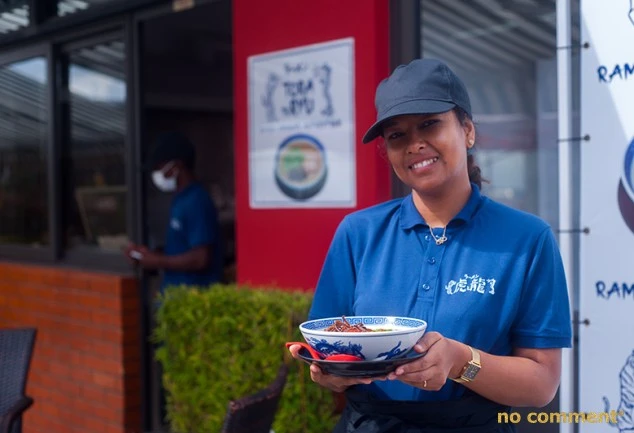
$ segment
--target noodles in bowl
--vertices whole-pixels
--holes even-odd
[[[327,356],[334,354],[346,354],[358,356],[367,361],[391,359],[405,356],[422,336],[427,328],[427,322],[415,318],[388,316],[342,316],[330,318],[312,320],[302,323],[299,328],[304,338],[313,348]]]
[[[389,329],[382,328],[376,329],[372,329],[367,327],[362,323],[357,323],[353,325],[348,322],[344,316],[342,316],[342,320],[337,320],[330,326],[323,331],[330,332],[383,332],[390,331],[393,329],[387,328]]]

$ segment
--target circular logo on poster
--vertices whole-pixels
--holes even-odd
[[[317,139],[308,135],[302,134],[289,137],[280,144],[275,160],[275,179],[278,186],[285,195],[296,200],[306,200],[317,194],[324,186],[327,176],[327,166],[324,148]]]
[[[620,210],[624,220],[632,232],[634,232],[634,138],[629,145],[625,155],[624,164],[624,171],[621,178],[618,190],[618,201]]]

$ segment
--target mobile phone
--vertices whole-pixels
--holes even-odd
[[[143,254],[141,252],[133,250],[134,251],[130,251],[129,256],[134,259],[137,260],[139,260],[143,258]]]

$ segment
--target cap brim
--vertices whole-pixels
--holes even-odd
[[[160,166],[170,161],[168,160],[158,160],[150,159],[146,161],[139,164],[138,167],[141,171],[146,172],[151,172],[160,168]]]
[[[180,159],[175,157],[162,157],[154,155],[149,157],[146,161],[140,163],[140,167],[141,171],[145,171],[150,172],[156,170],[161,167],[161,165],[165,164],[171,160]]]
[[[382,129],[382,124],[386,121],[397,116],[404,115],[436,114],[446,112],[456,107],[455,103],[435,100],[412,100],[394,106],[384,113],[381,114],[379,119],[369,128],[363,137],[362,142],[367,144],[381,135]]]

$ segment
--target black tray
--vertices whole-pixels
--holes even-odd
[[[308,364],[317,363],[324,373],[330,374],[343,377],[377,377],[384,376],[395,370],[399,366],[408,363],[425,355],[425,353],[419,353],[412,350],[405,356],[401,358],[393,358],[388,360],[370,361],[330,361],[318,359],[314,359],[306,349],[302,348],[298,354],[301,359]]]

